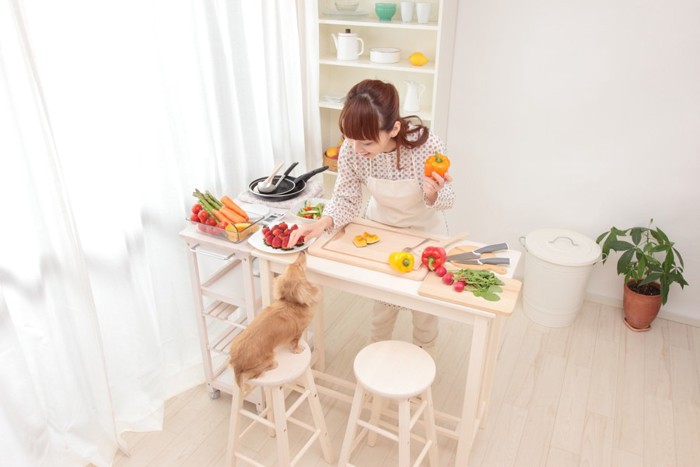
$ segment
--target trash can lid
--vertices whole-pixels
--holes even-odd
[[[597,243],[583,234],[563,229],[541,229],[529,233],[525,238],[525,246],[528,252],[545,261],[564,266],[586,266],[591,265],[598,261],[601,256],[601,248]]]

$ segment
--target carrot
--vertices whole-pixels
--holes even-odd
[[[232,210],[240,216],[244,218],[246,222],[249,218],[248,214],[229,197],[226,195],[222,195],[221,200],[222,204]]]
[[[219,210],[213,209],[212,211],[212,215],[216,218],[218,222],[226,222],[231,223],[229,219],[221,212]]]
[[[229,222],[233,224],[239,223],[247,221],[247,219],[237,213],[227,206],[223,205],[219,211],[228,218]]]

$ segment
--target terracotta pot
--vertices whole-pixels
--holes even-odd
[[[646,295],[637,293],[629,288],[630,281],[624,285],[623,300],[623,307],[625,324],[634,331],[648,331],[651,327],[651,322],[656,318],[661,307],[661,297],[660,293],[655,295]],[[649,284],[658,288],[659,290],[659,284]]]

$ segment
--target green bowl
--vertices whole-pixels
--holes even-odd
[[[375,12],[378,18],[382,21],[390,21],[396,13],[397,7],[396,3],[375,3]]]

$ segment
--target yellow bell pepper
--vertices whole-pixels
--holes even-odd
[[[408,252],[398,251],[390,254],[389,259],[389,263],[391,267],[400,272],[409,272],[413,270],[414,262],[414,257],[412,253]]]

